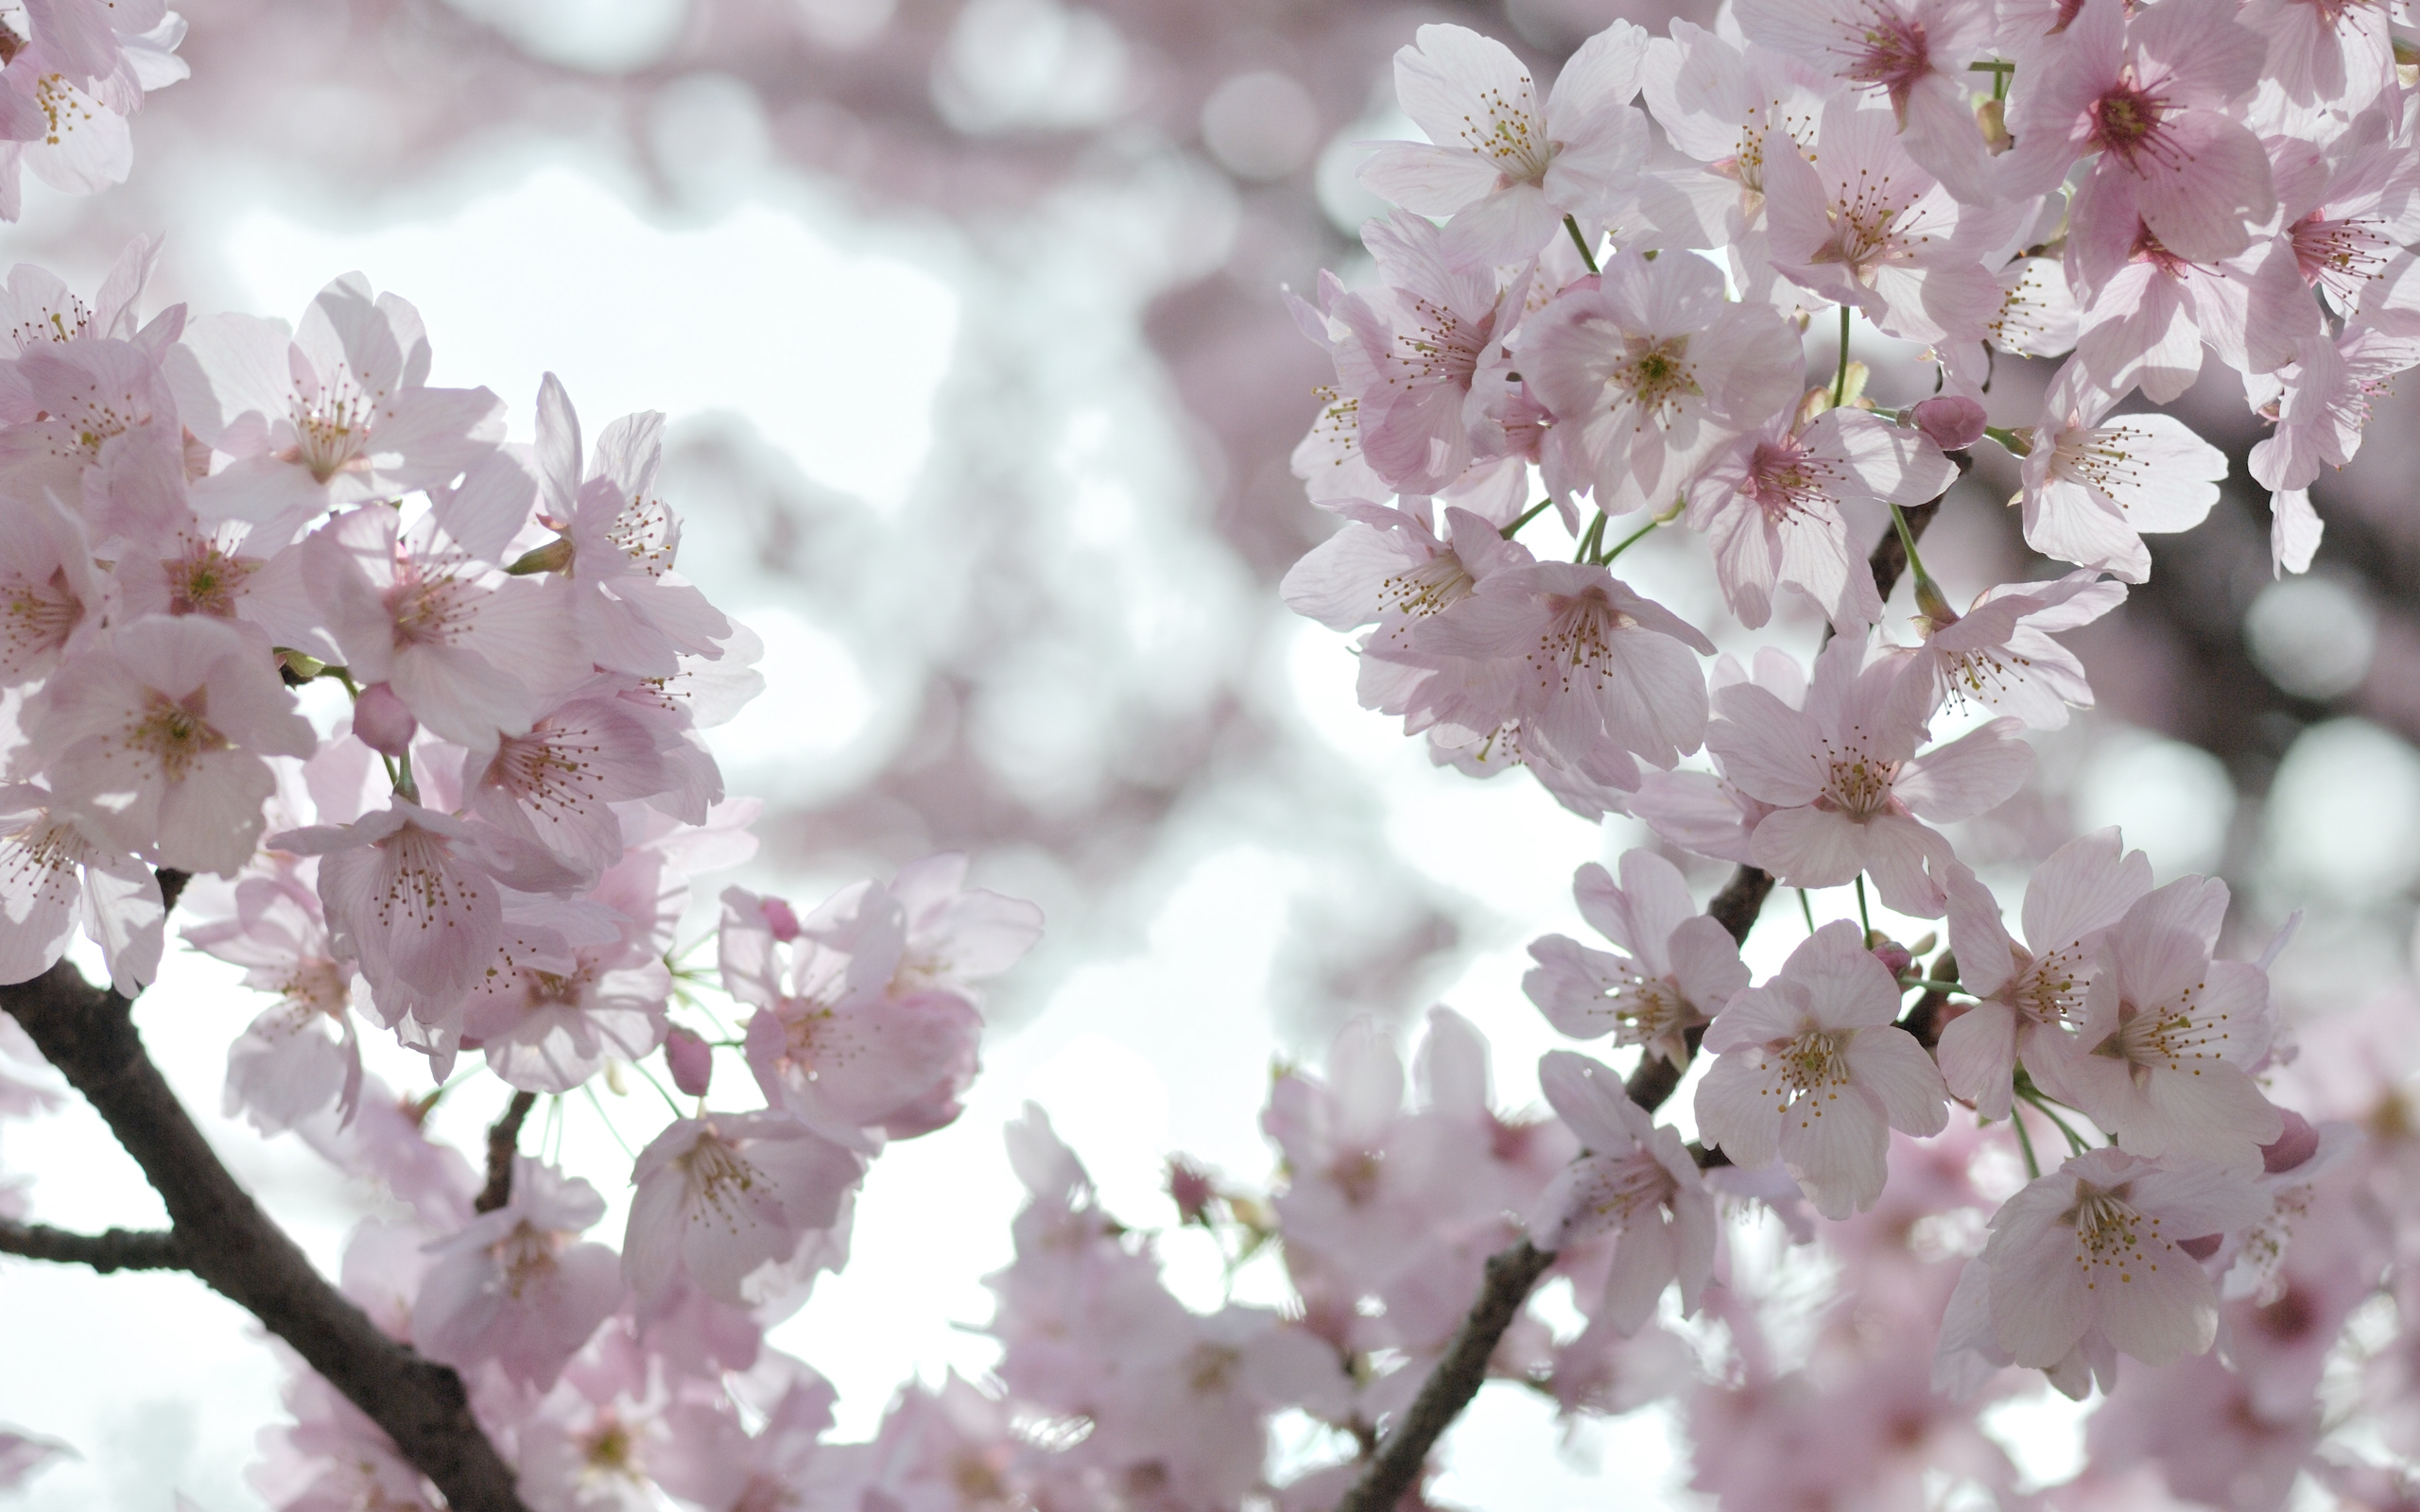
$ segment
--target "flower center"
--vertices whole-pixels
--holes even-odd
[[[2075,1231],[2077,1240],[2076,1263],[2085,1271],[2087,1290],[2095,1290],[2114,1271],[2118,1281],[2130,1284],[2137,1271],[2155,1272],[2158,1266],[2146,1254],[2146,1245],[2156,1246],[2152,1252],[2169,1247],[2159,1232],[2161,1219],[2146,1216],[2124,1201],[2128,1189],[2124,1184],[2106,1191],[2080,1181],[2076,1201],[2057,1221]]]
[[[1687,358],[1688,336],[1679,335],[1658,340],[1643,336],[1625,336],[1626,354],[1612,374],[1611,385],[1620,395],[1649,413],[1639,421],[1642,427],[1651,419],[1660,421],[1669,418],[1661,412],[1677,407],[1683,400],[1703,396]]]
[[[1828,807],[1859,821],[1889,809],[1899,763],[1877,760],[1862,752],[1835,753],[1829,762],[1826,790],[1819,796],[1817,807]]]
[[[1750,460],[1748,492],[1772,524],[1778,525],[1832,503],[1829,488],[1835,470],[1829,462],[1806,451],[1792,437],[1778,441],[1758,441]]]
[[[207,691],[204,687],[176,700],[156,690],[146,689],[143,713],[126,736],[126,745],[154,757],[168,782],[182,781],[196,763],[208,753],[231,748],[233,745],[205,721]]]
[[[2169,102],[2138,86],[2132,64],[2121,70],[2118,81],[2088,107],[2091,127],[2088,139],[2091,146],[2110,152],[2136,174],[2145,173],[2147,164],[2174,168],[2185,161],[2164,126]]]
[[[1592,587],[1576,595],[1545,594],[1550,616],[1547,630],[1527,660],[1545,678],[1560,678],[1560,692],[1567,695],[1580,688],[1594,694],[1612,666],[1612,636],[1636,624],[1631,617],[1615,608],[1601,587]]]
[[[59,650],[83,617],[83,606],[71,590],[64,567],[55,569],[45,580],[18,579],[5,591],[5,598],[0,598],[0,645],[5,645],[9,661],[21,666],[25,659]]]
[[[1466,146],[1478,154],[1494,160],[1504,182],[1542,182],[1554,150],[1537,118],[1532,80],[1524,74],[1511,94],[1493,86],[1480,94],[1476,113],[1464,115],[1459,135]]]

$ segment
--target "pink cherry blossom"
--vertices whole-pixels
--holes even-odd
[[[245,969],[245,986],[277,994],[278,1002],[259,1015],[230,1049],[225,1101],[227,1113],[242,1112],[265,1133],[275,1133],[332,1106],[347,1121],[359,1103],[363,1080],[357,1029],[352,1011],[362,989],[351,960],[339,959],[313,885],[312,865],[287,856],[267,874],[247,875],[233,888],[234,914],[186,928],[183,937],[196,948]]]
[[[1983,592],[1962,617],[1936,600],[1916,622],[1924,639],[1908,676],[1933,678],[1937,696],[1957,706],[1976,705],[2039,730],[2065,727],[2070,708],[2090,708],[2094,698],[2080,660],[2052,637],[2098,620],[2124,601],[2126,587],[2086,568],[2049,582],[2007,584]]]
[[[1930,678],[1905,679],[1901,656],[1887,652],[1870,658],[1854,636],[1840,636],[1819,655],[1803,708],[1794,708],[1759,681],[1724,688],[1707,732],[1708,747],[1728,782],[1773,809],[1757,821],[1750,839],[1750,855],[1787,885],[1817,887],[1845,885],[1863,872],[1871,874],[1885,904],[1908,914],[1939,918],[1945,906],[1944,881],[1952,863],[1948,843],[1930,825],[1972,816],[2000,804],[2021,783],[2033,760],[2013,719],[1998,719],[1949,743],[1918,752],[1926,738]]]
[[[621,1302],[622,1287],[618,1259],[610,1248],[576,1238],[604,1216],[605,1203],[589,1184],[526,1156],[514,1160],[510,1200],[502,1207],[479,1215],[431,1250],[436,1262],[422,1283],[410,1315],[413,1344],[430,1358],[466,1369],[487,1360],[499,1364],[508,1378],[541,1392],[551,1387],[564,1366]]]
[[[736,1306],[765,1301],[782,1269],[812,1247],[813,1238],[841,1223],[850,1194],[863,1173],[862,1159],[786,1113],[767,1112],[673,1122],[640,1153],[632,1177],[636,1190],[623,1248],[623,1273],[642,1308],[665,1299],[684,1280],[711,1297]]]
[[[2123,852],[2118,831],[2112,827],[2068,842],[2044,861],[2028,883],[2023,912],[2024,945],[2010,936],[1989,890],[1969,873],[1953,873],[1949,885],[1948,930],[1960,967],[1962,989],[1981,1000],[1945,1025],[1939,1037],[1938,1060],[1949,1089],[1991,1120],[2011,1117],[2013,1072],[2021,1059],[2030,1066],[2041,1058],[2035,1040],[2066,1032],[2083,1017],[2085,998],[2099,966],[2100,936],[2152,889],[2151,866],[2141,851]]]
[[[1644,118],[1630,103],[1638,93],[1647,35],[1637,26],[1618,24],[1592,37],[1568,60],[1541,110],[1529,71],[1504,44],[1456,26],[1425,25],[1394,60],[1397,93],[1405,112],[1430,137],[1430,144],[1386,145],[1362,169],[1362,180],[1381,196],[1425,216],[1451,216],[1442,248],[1449,263],[1474,270],[1525,262],[1547,246],[1565,215],[1592,224],[1610,217],[1639,170],[1649,140]]]
[[[492,745],[499,735],[522,735],[591,669],[558,606],[538,583],[507,576],[451,543],[433,520],[425,519],[403,531],[392,508],[373,505],[352,511],[314,534],[304,546],[309,589],[356,682],[388,683],[423,725],[459,745]]]
[[[2203,440],[2180,421],[2165,414],[2109,415],[2117,399],[2087,380],[2073,361],[2051,382],[2042,420],[2030,431],[2020,498],[2027,543],[2039,552],[2134,582],[2147,580],[2151,563],[2143,534],[2183,531],[2199,524],[2216,502],[2227,469],[2225,454]]]
[[[1664,1290],[1677,1281],[1683,1315],[1693,1315],[1713,1266],[1716,1234],[1715,1206],[1679,1136],[1631,1099],[1616,1073],[1588,1057],[1557,1050],[1541,1061],[1540,1080],[1548,1100],[1586,1151],[1547,1188],[1530,1222],[1531,1238],[1542,1249],[1560,1250],[1579,1241],[1611,1233],[1616,1252],[1605,1284],[1602,1316],[1622,1334],[1634,1333],[1651,1315]]]
[[[2277,208],[2267,156],[2256,136],[2223,112],[2252,90],[2261,72],[2264,40],[2238,19],[2238,0],[2186,0],[2131,11],[2122,0],[2083,0],[2065,27],[2019,69],[2013,82],[2006,121],[2017,143],[2003,165],[2002,192],[2035,194],[2058,182],[2080,156],[2098,154],[2074,200],[2074,222],[2144,220],[2166,249],[2187,261],[2205,262],[2234,256]]]
[[[1641,1044],[1681,1068],[1689,1057],[1685,1032],[1706,1022],[1750,982],[1736,944],[1720,924],[1698,911],[1676,867],[1649,850],[1632,850],[1620,858],[1621,885],[1595,862],[1584,865],[1575,873],[1574,893],[1584,919],[1628,954],[1598,951],[1558,934],[1533,940],[1529,951],[1539,964],[1522,978],[1525,991],[1558,1030],[1575,1039],[1594,1039],[1611,1030],[1615,1045]]]
[[[664,955],[671,944],[669,920],[659,904],[665,879],[661,855],[635,849],[605,877],[586,902],[594,912],[578,914],[544,900],[507,899],[503,948],[464,1004],[461,1031],[481,1049],[490,1069],[506,1083],[525,1090],[562,1093],[580,1085],[612,1059],[635,1062],[653,1053],[666,1034],[665,1009],[673,983]],[[686,889],[675,884],[669,915],[675,919]]]
[[[667,678],[682,656],[717,660],[731,635],[731,623],[673,569],[680,540],[680,522],[655,490],[662,456],[663,415],[651,411],[616,419],[598,437],[584,480],[579,472],[580,430],[569,398],[552,372],[543,380],[538,404],[539,498],[542,519],[557,537],[533,554],[550,571],[546,588],[559,610],[567,609],[579,644],[595,664],[639,678]]]
[[[586,691],[539,717],[525,733],[499,733],[474,746],[464,758],[463,777],[469,809],[503,831],[542,847],[569,866],[595,876],[623,855],[622,826],[613,804],[649,798],[671,785],[659,752],[659,737],[631,708],[614,698],[611,684]]]
[[[1781,0],[1745,0],[1737,8],[1737,24],[1750,41],[1783,56],[1809,60],[1832,77],[1887,101],[1907,154],[1963,200],[1983,204],[1991,198],[1989,157],[1974,114],[1969,60],[1988,50],[1994,39],[1994,9],[1987,0],[1819,0],[1807,5]]]
[[[1825,106],[1809,157],[1791,149],[1768,152],[1763,167],[1772,261],[1778,271],[1823,298],[1858,307],[1886,334],[1928,342],[1979,338],[2002,303],[2003,292],[1993,270],[1983,264],[2024,228],[2031,207],[2027,201],[1962,205],[1912,160],[1891,112],[1840,98]]]
[[[142,537],[171,520],[182,503],[182,456],[177,405],[157,353],[136,341],[87,339],[38,345],[14,360],[9,381],[10,406],[22,410],[21,422],[0,431],[0,472],[29,499],[50,494],[77,506],[95,541]]]
[[[9,530],[0,533],[0,684],[15,686],[49,673],[71,645],[89,642],[106,619],[109,583],[96,573],[82,524],[53,497],[37,506],[17,510]]]
[[[2139,384],[2146,397],[2162,404],[2178,398],[2200,374],[2205,343],[2228,367],[2248,374],[2271,371],[2292,359],[2299,339],[2319,330],[2320,319],[2296,266],[2296,253],[2285,237],[2265,237],[2222,262],[2191,263],[2169,251],[2145,224],[2128,228],[2104,221],[2094,223],[2104,235],[2070,242],[2092,293],[2075,346],[2078,368],[2098,388],[2117,395]]]
[[[27,702],[23,719],[29,745],[12,758],[20,770],[47,769],[53,796],[95,840],[148,853],[161,866],[232,875],[251,856],[264,825],[263,805],[276,785],[263,756],[308,756],[317,746],[314,730],[295,711],[293,697],[246,638],[217,621],[153,616],[111,630],[72,658]]]
[[[2099,942],[2094,975],[2070,1036],[2036,1038],[2039,1064],[2028,1063],[2046,1089],[2083,1110],[2131,1153],[2147,1157],[2187,1156],[2250,1172],[2260,1166],[2260,1146],[2278,1139],[2283,1123],[2249,1074],[2269,1050],[2274,1028],[2266,972],[2253,964],[2211,959],[2229,894],[2223,882],[2190,876],[2152,891],[2136,902]]]
[[[1938,498],[1958,476],[1954,465],[1917,430],[1894,426],[1869,412],[1830,406],[1809,417],[1804,404],[1795,418],[1774,421],[1717,455],[1691,489],[1687,523],[1712,538],[1718,580],[1735,615],[1749,628],[1760,627],[1771,619],[1776,589],[1790,586],[1814,600],[1837,627],[1854,629],[1879,620],[1883,608],[1863,554],[1851,546],[1845,507],[1886,503],[1913,507]]]
[[[1376,472],[1397,490],[1432,493],[1461,478],[1474,459],[1474,432],[1481,429],[1488,390],[1475,387],[1473,380],[1521,317],[1524,284],[1517,280],[1500,290],[1492,269],[1460,273],[1446,264],[1436,225],[1400,211],[1364,226],[1363,241],[1378,263],[1381,284],[1369,290],[1345,294],[1327,312],[1351,333],[1335,346],[1340,390],[1357,400],[1362,455]]]
[[[1793,951],[1776,978],[1736,995],[1707,1029],[1703,1047],[1719,1057],[1699,1087],[1695,1106],[1702,1135],[1742,1167],[1756,1168],[1779,1159],[1824,1216],[1839,1219],[1872,1206],[1885,1184],[1890,1128],[1928,1136],[1946,1126],[1946,1092],[1939,1074],[1913,1037],[1894,1025],[1901,995],[1890,973],[1865,949],[1857,924],[1840,919],[1818,930]]]
[[[374,298],[368,282],[356,273],[334,281],[320,291],[291,334],[282,321],[225,314],[194,321],[165,365],[185,426],[230,460],[195,486],[195,506],[203,515],[263,522],[307,519],[329,507],[389,498],[427,485],[446,483],[493,450],[503,436],[502,403],[487,390],[427,388],[430,349],[418,310],[391,293]]]
[[[2271,378],[2264,374],[2247,384],[2247,396],[2258,411],[2275,420],[2274,432],[2253,447],[2248,463],[2254,478],[2273,491],[2307,490],[2326,468],[2342,467],[2359,451],[2374,397],[2387,390],[2394,374],[2420,363],[2420,333],[2393,336],[2357,318],[2335,340],[2318,333],[2301,340],[2291,362]]]
[[[1511,685],[1497,716],[1521,719],[1525,740],[1574,761],[1582,759],[1601,742],[1667,768],[1702,741],[1706,708],[1704,685],[1692,653],[1712,654],[1714,647],[1702,633],[1668,610],[1640,596],[1602,567],[1547,561],[1497,572],[1478,584],[1471,594],[1420,625],[1412,637],[1415,650],[1506,665]]]
[[[303,828],[269,837],[272,848],[320,857],[318,888],[337,949],[356,958],[382,1015],[390,1024],[407,1013],[432,1022],[451,1019],[473,989],[482,984],[504,938],[503,889],[515,881],[543,889],[573,880],[548,857],[515,850],[510,838],[400,799],[347,826]]]
[[[1720,270],[1702,258],[1676,255],[1651,262],[1627,250],[1608,261],[1601,279],[1574,285],[1525,327],[1519,357],[1523,376],[1555,418],[1547,438],[1547,453],[1571,478],[1593,487],[1596,506],[1610,515],[1669,506],[1724,442],[1760,429],[1801,393],[1802,358],[1796,339],[1771,308],[1728,301]]]
[[[2264,1204],[2246,1181],[2215,1166],[2188,1160],[2155,1161],[2106,1147],[2086,1152],[2022,1190],[1996,1213],[1979,1265],[1984,1279],[1979,1285],[1989,1344],[2018,1365],[2050,1371],[2063,1387],[2080,1383],[2084,1369],[2109,1383],[2120,1352],[2156,1366],[2209,1349],[2217,1328],[2217,1296],[2209,1276],[2180,1245],[2257,1220]]]

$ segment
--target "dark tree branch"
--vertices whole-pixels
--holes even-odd
[[[1480,1389],[1494,1349],[1555,1257],[1525,1240],[1488,1259],[1480,1297],[1418,1395],[1354,1488],[1338,1504],[1335,1512],[1390,1512],[1420,1477],[1429,1448]]]
[[[536,1092],[516,1090],[504,1115],[490,1129],[487,1142],[487,1175],[485,1186],[474,1202],[475,1211],[484,1213],[504,1208],[510,1199],[513,1163],[523,1125],[536,1101]]]
[[[268,1218],[220,1162],[147,1054],[131,1021],[128,999],[92,986],[63,961],[41,977],[0,989],[0,1007],[14,1017],[44,1056],[95,1108],[168,1208],[178,1263],[255,1317],[389,1435],[403,1454],[439,1487],[455,1512],[525,1512],[510,1471],[472,1416],[459,1377],[381,1332],[361,1311],[326,1282],[284,1230]]]
[[[0,1220],[0,1252],[30,1259],[86,1265],[102,1275],[120,1270],[186,1269],[182,1247],[174,1232],[160,1230],[142,1231],[112,1228],[99,1234],[85,1234],[41,1225]]]
[[[1484,1384],[1488,1360],[1555,1256],[1537,1249],[1526,1238],[1487,1260],[1481,1293],[1445,1353],[1335,1512],[1390,1512],[1417,1482],[1432,1446]],[[1706,912],[1743,946],[1775,884],[1772,875],[1743,864],[1710,902]],[[1653,1111],[1673,1094],[1685,1069],[1650,1053],[1628,1078],[1625,1091],[1639,1105]],[[1880,596],[1887,600],[1908,565],[1905,551],[1895,530],[1886,532],[1868,562]],[[1919,538],[1940,507],[1940,500],[1905,510],[1911,537]],[[1730,1163],[1723,1152],[1692,1145],[1691,1154],[1703,1169]],[[1686,1045],[1693,1059],[1703,1032],[1701,1026],[1687,1031]],[[1962,477],[1972,459],[1962,452],[1951,454]]]

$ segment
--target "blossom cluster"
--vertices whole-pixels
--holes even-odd
[[[1,983],[50,971],[81,930],[124,994],[158,977],[168,922],[273,999],[230,1049],[226,1106],[396,1198],[350,1240],[340,1285],[388,1335],[460,1372],[475,1418],[533,1508],[1328,1509],[1365,1475],[1513,1254],[1535,1257],[1570,1305],[1511,1310],[1485,1366],[1578,1417],[1673,1401],[1697,1447],[1694,1484],[1727,1506],[1936,1504],[1951,1481],[2014,1505],[2031,1494],[1983,1414],[2041,1380],[2096,1408],[2072,1504],[2138,1504],[2145,1464],[2180,1498],[2253,1512],[2283,1505],[2306,1471],[2360,1505],[2411,1504],[2405,1470],[2327,1436],[2348,1364],[2388,1451],[2420,1452],[2420,1330],[2406,1319],[2412,1141],[2394,1055],[2343,1052],[2349,1085],[2300,1063],[2268,975],[2292,931],[2238,960],[2223,881],[2157,878],[2112,828],[2043,847],[2011,915],[1962,826],[2020,793],[2041,731],[2093,702],[2084,662],[2057,638],[2109,614],[2153,566],[2144,537],[2194,528],[2220,500],[2227,455],[2155,405],[2230,370],[2268,432],[2251,454],[2279,573],[2307,569],[2320,536],[2309,486],[2358,448],[2371,394],[2420,356],[2415,85],[2382,6],[2192,0],[1735,0],[1715,26],[1610,26],[1542,87],[1510,48],[1456,26],[1426,26],[1395,60],[1399,103],[1430,140],[1380,146],[1362,178],[1398,208],[1363,228],[1376,281],[1292,303],[1337,373],[1294,465],[1338,528],[1286,577],[1287,603],[1358,642],[1358,698],[1474,777],[1524,767],[1573,812],[1634,819],[1655,838],[1573,879],[1590,938],[1538,937],[1523,990],[1569,1048],[1539,1063],[1546,1110],[1501,1108],[1478,1029],[1438,1007],[1409,1065],[1381,1026],[1356,1021],[1318,1069],[1280,1066],[1260,1122],[1279,1159],[1266,1187],[1171,1160],[1169,1229],[1120,1222],[1038,1107],[1007,1133],[1026,1203],[993,1290],[991,1376],[905,1387],[870,1442],[831,1444],[832,1386],[765,1338],[849,1252],[856,1196],[884,1147],[952,1125],[979,1067],[984,988],[1039,938],[1038,910],[968,885],[965,858],[939,855],[806,908],[736,885],[720,893],[711,971],[683,936],[693,880],[746,859],[753,803],[727,796],[703,735],[755,692],[758,642],[675,570],[681,524],[660,494],[663,417],[620,418],[593,438],[550,374],[521,441],[489,390],[431,387],[430,342],[413,307],[348,275],[285,322],[139,310],[156,244],[137,243],[89,303],[37,268],[15,270],[0,334]],[[278,1508],[440,1506],[439,1491],[365,1412],[298,1361],[253,1484]],[[164,12],[40,4],[0,75],[127,110],[173,69]],[[619,1247],[594,1239],[608,1195],[518,1136],[530,1108],[631,1074],[658,1083],[671,1116],[632,1158]],[[2006,475],[2038,570],[1953,606],[1918,538],[1976,466]],[[1761,982],[1740,951],[1768,889],[1855,887],[1927,933],[1816,921]],[[1703,540],[1728,624],[1702,627],[1614,575],[1624,551],[1672,524]],[[485,1176],[424,1125],[476,1070],[510,1089]],[[1837,1261],[1834,1304],[1792,1319],[1764,1248],[1778,1234]],[[0,1014],[0,1118],[56,1101],[11,1021]],[[400,1097],[364,1067],[365,1025],[425,1058],[436,1093]],[[1214,1246],[1229,1295],[1203,1308],[1163,1263],[1183,1246]],[[47,178],[91,163],[106,111],[26,156]],[[1860,323],[1923,382],[1893,395],[1849,351]],[[35,1433],[0,1429],[0,1489],[61,1451]],[[1808,661],[1747,634],[1820,617],[1826,638]],[[2399,1320],[2346,1355],[2348,1319],[2384,1296]],[[1741,868],[1704,908],[1676,856]],[[1916,610],[1904,639],[1884,607],[1904,576]]]

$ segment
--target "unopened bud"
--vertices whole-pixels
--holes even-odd
[[[2224,1236],[2221,1233],[2178,1240],[2175,1246],[2197,1261],[2205,1261],[2215,1254],[2223,1243]]]
[[[1192,1224],[1205,1222],[1209,1205],[1218,1194],[1212,1175],[1180,1155],[1167,1160],[1167,1190],[1179,1211],[1182,1223]]]
[[[417,720],[389,684],[380,681],[362,690],[354,706],[353,732],[372,748],[392,758],[404,758],[417,730]]]
[[[1975,114],[1989,151],[1994,157],[2003,153],[2012,146],[2014,140],[2005,124],[2005,106],[2002,100],[1994,99],[1981,102],[1976,109]]]
[[[2292,1170],[2306,1163],[2316,1155],[2321,1142],[2319,1133],[2304,1116],[2290,1109],[2280,1109],[2284,1126],[2278,1140],[2262,1147],[2264,1173],[2273,1175]]]
[[[527,552],[504,569],[508,575],[528,576],[545,572],[562,572],[570,566],[574,558],[574,544],[566,535],[544,545]]]
[[[1984,438],[1988,418],[1983,405],[1962,395],[1944,394],[1919,402],[1909,409],[1908,417],[1916,428],[1945,453],[1969,447]]]
[[[1935,581],[1928,576],[1918,576],[1914,593],[1918,607],[1933,629],[1941,629],[1957,623],[1960,617],[1950,605]]]
[[[668,1031],[664,1046],[666,1060],[675,1086],[686,1096],[705,1097],[711,1081],[712,1066],[712,1048],[694,1031],[677,1025]]]
[[[801,925],[793,910],[785,901],[777,898],[765,898],[761,904],[762,911],[775,940],[786,943],[795,940],[801,933]]]
[[[1886,938],[1870,946],[1871,953],[1892,974],[1894,980],[1908,972],[1914,959],[1907,947]]]

